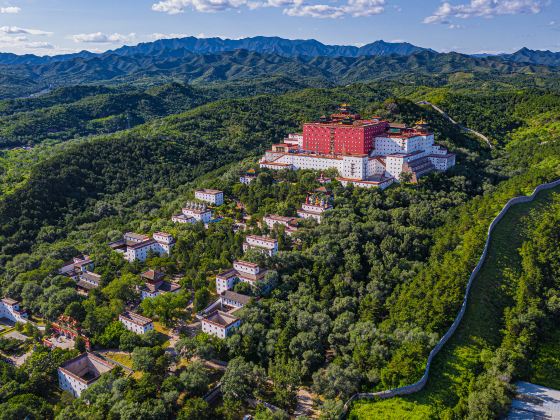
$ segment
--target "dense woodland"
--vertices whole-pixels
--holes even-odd
[[[61,140],[125,128],[94,125],[97,119],[121,120],[132,100],[137,127],[123,132],[42,145],[28,151],[5,151],[0,159],[0,272],[2,293],[19,300],[33,317],[50,323],[63,313],[76,318],[96,349],[119,349],[131,353],[133,367],[142,377],[127,376],[118,371],[104,376],[76,401],[56,389],[56,367],[78,351],[48,351],[37,344],[32,356],[20,369],[0,362],[1,418],[239,418],[248,408],[243,401],[254,397],[280,406],[279,419],[294,409],[297,389],[304,384],[319,396],[324,418],[336,418],[344,401],[355,391],[382,390],[415,382],[423,370],[427,354],[457,314],[468,276],[480,253],[489,221],[510,197],[530,191],[536,184],[557,178],[560,172],[559,125],[560,96],[551,89],[520,89],[504,80],[472,93],[467,82],[437,87],[380,83],[358,84],[341,88],[296,90],[301,85],[279,78],[277,90],[272,82],[231,85],[236,96],[263,95],[227,100],[217,84],[201,88],[175,84],[131,92],[119,87],[84,87],[58,90],[42,97],[1,102],[0,129],[9,140],[20,130],[26,141]],[[270,268],[269,282],[276,287],[242,310],[243,323],[238,332],[223,342],[203,334],[180,337],[177,358],[170,358],[158,333],[135,336],[115,321],[125,306],[138,301],[139,272],[159,266],[169,275],[181,274],[184,293],[142,301],[140,311],[167,326],[189,320],[192,314],[184,309],[192,297],[194,310],[203,309],[215,294],[213,276],[241,256],[242,233],[231,229],[240,212],[232,199],[238,200],[255,221],[268,212],[293,216],[308,192],[318,187],[315,172],[261,173],[251,186],[240,185],[238,179],[270,144],[299,128],[302,122],[332,111],[340,102],[350,102],[359,112],[410,124],[423,117],[435,130],[437,141],[458,155],[458,165],[448,173],[425,176],[418,185],[395,185],[385,191],[345,188],[333,182],[334,209],[320,226],[308,221],[292,238],[279,229],[269,232],[249,222],[250,232],[271,234],[279,239],[281,254],[265,261],[255,254],[247,257]],[[521,375],[520,356],[535,350],[535,337],[557,317],[557,258],[552,252],[557,236],[558,205],[537,218],[522,252],[524,261],[519,290],[505,318],[501,349],[447,407],[454,417],[490,418],[507,411],[510,380]],[[178,239],[171,257],[151,257],[144,263],[128,264],[106,245],[130,229],[144,234],[165,229]],[[225,220],[210,227],[172,225],[169,219],[199,186],[223,189],[230,201],[219,209]],[[80,253],[90,254],[104,283],[86,298],[76,293],[73,281],[56,273],[62,262]],[[203,399],[214,373],[194,360],[218,359],[230,362],[222,378],[223,404],[209,406]],[[467,135],[430,108],[414,104],[420,97],[438,104],[455,119],[492,137],[494,149]],[[255,418],[270,418],[271,413],[259,406]],[[54,136],[47,127],[57,119],[62,124]],[[192,361],[167,374],[180,358]],[[0,343],[0,351],[12,351],[9,343]]]

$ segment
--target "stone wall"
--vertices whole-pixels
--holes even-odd
[[[560,185],[560,179],[555,181],[537,186],[530,196],[521,196],[510,199],[504,206],[500,212],[493,220],[488,229],[488,233],[485,245],[481,256],[476,266],[470,276],[467,285],[461,308],[453,323],[429,354],[423,376],[416,383],[406,386],[378,392],[370,393],[358,393],[353,395],[346,403],[341,418],[345,416],[353,401],[360,399],[387,398],[414,393],[420,391],[425,385],[428,379],[431,365],[433,360],[441,349],[452,336],[458,327],[462,319],[467,308],[469,293],[473,283],[486,258],[491,238],[491,235],[494,228],[513,205],[532,201],[540,191],[553,188]]]

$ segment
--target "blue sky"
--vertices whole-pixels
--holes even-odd
[[[511,52],[523,47],[560,51],[560,0],[267,0],[0,0],[0,51],[46,55],[73,52],[81,50],[101,51],[161,38],[186,36],[239,38],[258,35],[277,36],[293,39],[316,39],[327,44],[361,45],[380,39],[388,41],[404,41],[442,51],[454,50],[467,53],[490,52]]]

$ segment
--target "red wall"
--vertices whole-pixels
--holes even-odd
[[[332,125],[326,124],[304,124],[303,131],[303,149],[307,151],[326,154],[331,152],[330,148],[331,136],[334,136],[334,153],[363,154],[368,154],[374,147],[374,138],[385,131],[387,127],[387,122],[381,122],[375,125],[359,126]]]

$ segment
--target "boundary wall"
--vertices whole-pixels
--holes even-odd
[[[500,212],[492,221],[488,229],[488,234],[482,254],[476,266],[469,277],[461,308],[453,323],[429,354],[423,376],[416,382],[410,385],[383,391],[368,393],[356,393],[345,403],[341,417],[345,417],[351,405],[355,400],[362,399],[373,399],[378,398],[383,399],[403,395],[411,394],[420,391],[427,383],[432,362],[435,357],[446,343],[453,335],[459,326],[467,307],[470,290],[477,275],[484,263],[488,252],[492,232],[497,224],[500,222],[511,206],[521,203],[531,202],[541,191],[553,188],[560,185],[560,179],[555,181],[538,185],[530,196],[520,196],[510,199],[504,206]]]

